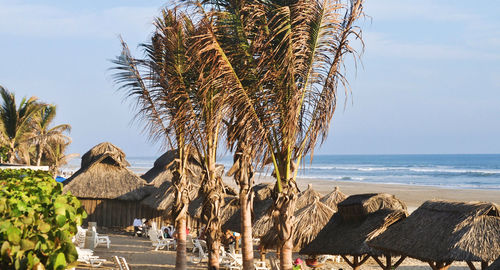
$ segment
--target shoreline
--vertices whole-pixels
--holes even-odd
[[[298,186],[301,191],[306,189],[308,184],[312,184],[313,189],[324,195],[328,193],[338,186],[342,192],[348,195],[367,193],[387,193],[392,194],[406,203],[410,213],[420,206],[424,201],[435,199],[458,201],[475,201],[492,202],[500,205],[500,190],[474,189],[464,189],[443,187],[403,184],[358,182],[305,178],[297,178],[297,182]],[[264,183],[275,183],[275,178],[268,176],[255,176],[255,184]],[[236,188],[237,186],[231,177],[223,176],[224,182]]]

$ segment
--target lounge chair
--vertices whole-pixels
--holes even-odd
[[[95,233],[95,247],[96,247],[100,244],[106,244],[107,248],[109,249],[111,240],[110,242],[109,236],[105,235],[99,235],[96,231],[96,227],[92,227],[92,231],[96,232]]]
[[[82,249],[78,247],[76,247],[77,253],[78,253],[78,257],[77,262],[82,262],[91,266],[92,267],[98,267],[102,265],[102,264],[107,261],[105,259],[101,259],[100,260],[98,256],[93,256],[93,251],[89,249]]]
[[[119,268],[119,270],[130,270],[128,263],[127,263],[125,258],[123,257],[114,256],[115,263]]]
[[[192,250],[193,255],[191,256],[190,257],[190,261],[196,264],[197,264],[208,258],[207,248],[206,243],[204,240],[194,239],[192,241],[194,246]]]
[[[158,231],[156,230],[150,230],[148,234],[150,239],[152,243],[152,246],[155,247],[155,251],[165,248],[168,244],[169,246],[169,241],[165,240],[159,238]]]

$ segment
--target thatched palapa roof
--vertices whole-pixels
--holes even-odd
[[[108,142],[104,142],[94,147],[82,156],[81,168],[63,183],[65,192],[69,191],[78,198],[97,199],[139,200],[151,193],[145,181],[126,167],[130,164],[126,161],[124,152],[119,148]]]
[[[299,210],[311,204],[317,199],[321,198],[322,196],[323,195],[316,191],[312,188],[312,184],[308,184],[308,185],[307,189],[300,193],[296,202],[295,207],[296,210]]]
[[[497,204],[478,202],[455,202],[434,200],[425,202],[406,219],[390,228],[380,236],[370,242],[371,246],[381,249],[399,253],[424,261],[431,262],[476,261],[492,261],[500,257],[500,210]]]
[[[338,212],[333,215],[326,226],[319,232],[315,239],[299,252],[303,254],[318,255],[323,254],[360,256],[365,254],[379,256],[380,252],[369,247],[367,242],[380,234],[393,224],[407,216],[406,205],[394,196],[387,194],[362,194],[358,195],[353,195],[338,204]]]
[[[173,173],[175,169],[174,161],[177,155],[177,149],[173,149],[166,152],[155,160],[153,167],[149,170],[143,175],[140,177],[145,180],[150,184],[154,185],[155,187],[159,187],[163,182],[168,181],[172,181]],[[190,182],[199,184],[202,170],[198,156],[195,150],[191,146],[188,161],[188,179]]]
[[[317,199],[313,203],[308,206],[301,209],[295,213],[294,226],[295,229],[293,239],[293,245],[295,249],[299,249],[303,247],[313,240],[322,228],[327,224],[334,212],[332,209]],[[261,237],[261,242],[265,248],[276,248],[278,243],[277,233],[274,228],[269,230],[265,235]]]
[[[341,192],[338,186],[336,186],[333,191],[332,191],[321,198],[320,201],[328,206],[335,211],[337,211],[337,205],[348,197],[348,196]]]

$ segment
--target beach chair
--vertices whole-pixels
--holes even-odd
[[[114,256],[115,263],[118,267],[119,270],[130,270],[128,263],[127,263],[125,258],[123,257]]]
[[[254,259],[254,264],[255,270],[270,270],[269,266],[268,268],[265,261],[255,260]]]
[[[156,230],[150,230],[150,231],[148,234],[150,239],[152,243],[152,246],[155,247],[155,251],[165,248],[169,243],[165,240],[159,238],[158,231]]]
[[[325,261],[332,260],[330,261],[335,262],[340,263],[341,262],[341,258],[340,256],[328,255],[320,255],[317,260],[319,264],[323,264],[327,262]]]
[[[195,239],[193,239],[192,235],[188,234],[186,236],[186,250],[189,251],[193,251],[194,247],[195,247],[194,242]]]
[[[229,260],[227,264],[224,265],[230,270],[239,270],[243,269],[243,263],[242,254],[236,254],[228,252],[226,255]]]
[[[90,265],[92,267],[99,267],[106,261],[105,259],[101,259],[97,256],[93,256],[93,251],[89,249],[82,249],[78,247],[76,247],[78,257],[77,261],[80,262]]]
[[[100,244],[106,244],[107,248],[109,249],[111,240],[110,242],[109,236],[105,235],[99,235],[96,230],[96,227],[91,227],[92,231],[96,232],[95,233],[95,247],[96,247]]]
[[[85,244],[85,242],[87,230],[82,228],[81,226],[77,226],[77,234],[73,237],[72,241],[76,247],[83,248]]]
[[[190,261],[196,264],[197,264],[208,258],[207,248],[206,243],[204,240],[194,239],[192,241],[194,246],[192,250],[192,256],[190,257]]]

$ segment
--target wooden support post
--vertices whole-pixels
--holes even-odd
[[[470,269],[473,270],[477,270],[473,263],[474,262],[468,261],[466,262]]]
[[[353,256],[353,260],[352,262],[345,256],[347,255],[340,255],[346,262],[347,264],[353,268],[353,270],[359,270],[361,265],[367,261],[370,256],[371,255],[365,255],[364,257],[356,255]]]
[[[401,256],[399,260],[393,265],[394,267],[395,270],[406,258],[406,256]]]
[[[265,261],[266,257],[266,251],[263,247],[260,252],[261,257],[261,261]]]
[[[488,262],[485,261],[481,261],[481,269],[484,270],[488,267]]]

